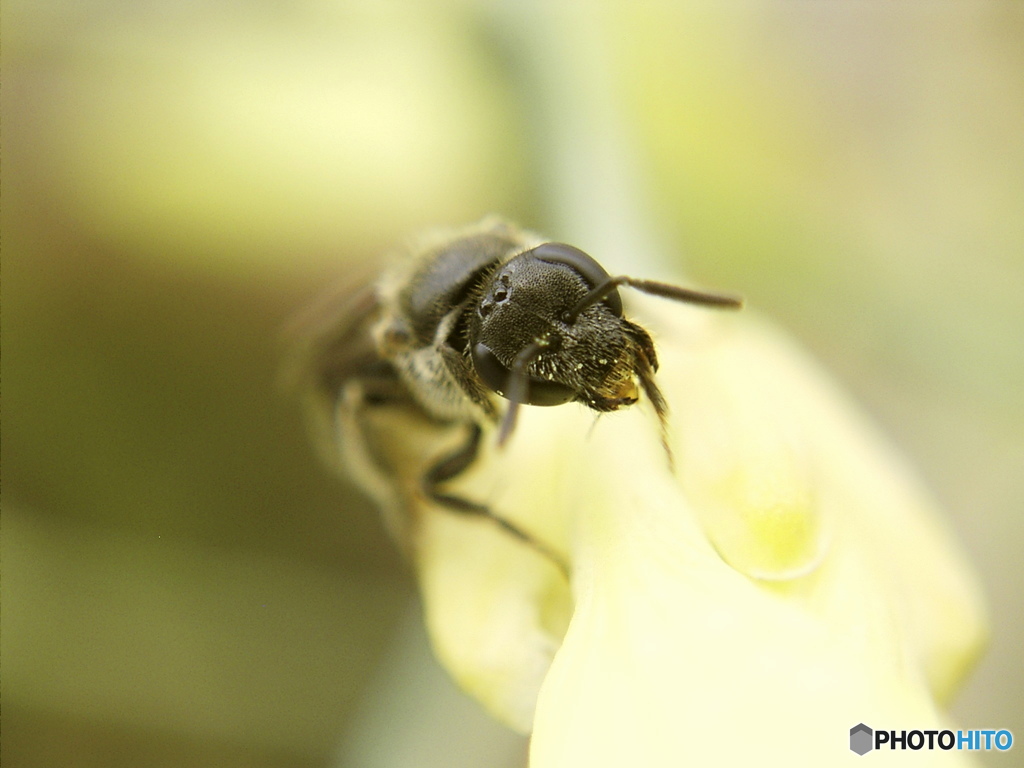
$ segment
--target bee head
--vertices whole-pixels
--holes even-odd
[[[545,243],[518,255],[499,266],[484,285],[470,324],[471,351],[474,367],[486,386],[510,400],[535,405],[558,405],[576,399],[587,400],[589,393],[605,389],[608,378],[632,380],[631,366],[623,354],[631,343],[626,329],[636,327],[624,321],[621,298],[608,273],[593,258],[577,248],[562,243]],[[626,364],[630,371],[619,370]]]

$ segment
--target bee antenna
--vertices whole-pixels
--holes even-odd
[[[547,338],[534,340],[518,353],[509,370],[509,375],[505,396],[510,401],[507,408],[498,433],[498,447],[504,446],[514,429],[520,405],[528,400],[530,379],[526,372],[528,366],[540,353],[544,349],[550,345]]]
[[[620,286],[626,285],[646,293],[678,301],[697,304],[715,308],[738,309],[743,306],[743,299],[732,295],[698,291],[656,281],[639,279],[623,275],[606,278],[588,293],[565,315],[564,320],[571,323],[585,310],[603,300]]]

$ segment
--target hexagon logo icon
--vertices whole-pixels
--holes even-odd
[[[873,733],[872,729],[863,723],[862,722],[850,729],[850,749],[857,754],[862,756],[873,749]]]

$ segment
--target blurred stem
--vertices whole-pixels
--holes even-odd
[[[510,77],[524,98],[541,176],[537,182],[542,210],[550,213],[542,228],[554,236],[594,250],[596,257],[614,270],[627,270],[635,274],[653,274],[663,250],[644,201],[642,180],[631,150],[631,141],[616,101],[603,40],[606,27],[598,7],[572,4],[548,4],[540,0],[500,0],[494,6],[494,28],[503,37],[510,56]]]

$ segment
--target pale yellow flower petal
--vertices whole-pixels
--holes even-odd
[[[888,728],[946,728],[936,704],[971,663],[984,636],[984,617],[978,592],[929,503],[899,463],[854,416],[802,356],[750,317],[700,319],[643,301],[645,318],[656,317],[663,368],[660,379],[675,411],[672,425],[682,484],[665,471],[649,427],[632,415],[600,425],[577,472],[591,502],[578,506],[573,538],[575,613],[539,702],[531,761],[532,766],[693,765],[828,765],[847,758],[847,728],[862,721]],[[928,758],[946,763],[955,758],[938,751]]]
[[[417,488],[422,471],[461,440],[458,428],[424,424],[411,413],[339,414],[359,427],[403,481],[378,500],[400,514],[420,580],[428,628],[438,657],[459,683],[504,722],[525,731],[533,727],[533,768],[732,764],[825,765],[847,758],[848,729],[859,722],[906,729],[946,728],[940,708],[977,654],[985,633],[984,611],[976,585],[930,501],[896,457],[801,354],[749,313],[726,316],[633,295],[634,315],[655,333],[662,366],[658,378],[671,407],[670,434],[677,469],[673,472],[660,440],[657,420],[647,404],[599,417],[581,406],[526,408],[509,446],[499,451],[490,435],[473,467],[445,486],[447,491],[485,505],[566,559],[572,591],[554,562],[486,519],[461,516],[427,502]]]

